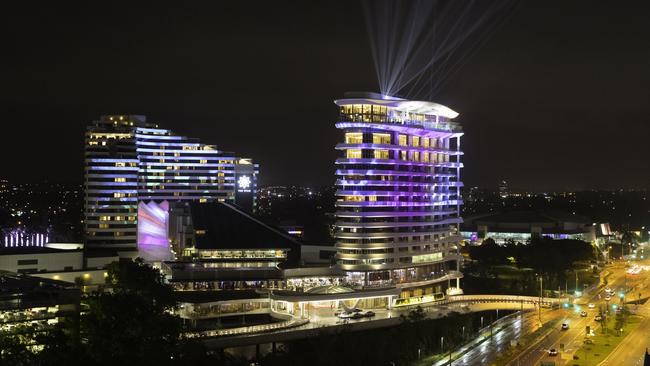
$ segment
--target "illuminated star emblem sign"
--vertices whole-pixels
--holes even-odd
[[[244,189],[249,189],[251,184],[251,180],[250,177],[246,176],[240,176],[238,179],[238,184],[239,188]]]

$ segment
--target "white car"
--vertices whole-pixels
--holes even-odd
[[[561,327],[562,330],[568,330],[569,328],[569,327],[568,323],[563,323]]]
[[[595,308],[595,304],[591,303],[589,303],[588,306],[588,308],[592,309]]]
[[[548,354],[550,356],[556,356],[558,355],[558,351],[554,348],[550,348],[552,349],[549,349]]]
[[[605,301],[610,301],[611,299],[611,295],[610,297],[609,295],[605,297]]]

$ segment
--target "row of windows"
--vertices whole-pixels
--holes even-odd
[[[438,154],[434,153],[414,151],[407,151],[401,150],[398,155],[397,153],[392,151],[380,149],[371,150],[351,149],[346,149],[346,158],[351,159],[371,158],[380,159],[397,159],[405,161],[433,163],[446,162],[450,162],[450,155],[439,153]]]
[[[114,217],[106,215],[101,215],[103,216],[99,216],[99,221],[109,221],[113,220],[118,221],[134,221],[138,218],[135,216],[114,216]]]
[[[345,135],[345,144],[359,144],[372,142],[374,144],[395,144],[390,133],[375,133],[347,132]],[[397,134],[397,145],[402,146],[433,148],[443,148],[444,141],[442,139],[417,136],[408,136],[404,134]]]

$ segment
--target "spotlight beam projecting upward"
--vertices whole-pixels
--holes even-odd
[[[467,0],[444,1],[432,0],[365,0],[363,1],[373,57],[381,92],[385,95],[399,95],[430,100],[443,84],[493,32],[496,27],[514,8],[515,0],[499,0],[489,1]]]

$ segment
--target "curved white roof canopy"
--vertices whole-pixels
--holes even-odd
[[[363,95],[356,96],[353,98],[348,98],[335,100],[334,103],[339,106],[354,104],[369,104],[386,106],[401,111],[420,114],[431,115],[436,115],[452,119],[457,117],[459,113],[446,106],[437,103],[426,101],[413,101],[387,96],[380,96],[383,98],[377,99],[380,95],[373,93],[366,93],[367,97]]]

